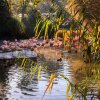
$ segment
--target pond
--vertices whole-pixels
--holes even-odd
[[[4,100],[8,99],[6,100],[41,100],[43,96],[47,86],[50,78],[50,75],[53,71],[55,74],[59,74],[59,73],[64,75],[67,76],[72,83],[76,83],[78,80],[77,78],[76,80],[75,74],[72,69],[70,64],[67,60],[63,58],[64,59],[60,62],[49,60],[42,56],[38,59],[37,63],[41,65],[42,64],[43,64],[49,67],[45,70],[42,70],[41,73],[41,77],[38,81],[37,74],[35,74],[30,80],[30,69],[29,71],[30,66],[27,67],[25,72],[22,67],[19,66],[19,63],[16,62],[16,63],[10,66],[0,66],[0,98],[4,99]],[[53,88],[51,92],[52,93],[49,93],[47,92],[44,97],[43,100],[66,100],[66,88],[68,84],[68,82],[62,78],[61,77],[57,77],[56,79],[55,77]],[[75,99],[78,100],[84,100],[82,99]],[[98,100],[100,99],[96,99],[94,100]],[[90,100],[90,99],[91,98],[87,99]]]

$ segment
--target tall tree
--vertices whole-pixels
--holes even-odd
[[[9,6],[7,0],[0,0],[0,33],[5,32],[5,27],[6,29],[5,23],[6,25],[7,20],[11,15],[9,10]]]

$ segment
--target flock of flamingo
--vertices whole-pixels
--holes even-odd
[[[16,38],[13,42],[5,40],[2,42],[2,43],[0,47],[0,50],[5,51],[17,50],[24,49],[29,49],[33,50],[38,49],[42,47],[48,47],[52,46],[56,48],[61,48],[63,44],[61,40],[58,39],[58,40],[49,39],[45,40],[41,40],[43,41],[39,42],[40,40],[34,37],[32,38],[23,40],[19,40],[19,42]]]
[[[41,40],[34,37],[32,38],[23,40],[19,40],[15,39],[13,42],[5,40],[3,41],[0,47],[0,50],[3,51],[11,51],[25,49],[36,50],[40,50],[40,48],[45,47],[43,48],[51,47],[51,46],[55,48],[62,48],[63,46],[63,42],[61,38],[55,39],[48,39],[40,41]]]

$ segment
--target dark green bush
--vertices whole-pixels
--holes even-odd
[[[12,17],[8,17],[4,22],[6,24],[1,24],[0,27],[0,39],[8,39],[21,38],[23,37],[24,39],[25,33],[25,29],[24,24],[19,21],[16,19]]]
[[[31,9],[28,14],[28,17],[26,18],[24,18],[23,22],[25,26],[25,29],[27,37],[31,37],[35,35],[34,28],[35,28],[37,19],[39,19],[41,17],[39,12],[35,9]]]
[[[19,37],[20,38],[24,33],[25,35],[25,28],[23,23],[14,18],[10,18],[7,20],[6,27],[7,31],[12,38],[18,38]]]

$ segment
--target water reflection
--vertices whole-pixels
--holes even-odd
[[[74,77],[75,76],[74,73],[69,64],[69,62],[64,59],[63,60],[62,62],[52,61],[46,59],[42,57],[41,56],[38,60],[38,64],[40,64],[48,66],[48,68],[41,71],[41,76],[40,80],[38,80],[38,76],[36,73],[30,80],[30,66],[28,66],[26,67],[26,71],[24,71],[22,67],[19,66],[19,62],[15,64],[11,65],[13,66],[9,66],[3,67],[5,66],[0,66],[1,67],[0,72],[0,98],[5,99],[3,98],[8,98],[8,100],[41,100],[41,99],[48,84],[49,79],[52,72],[56,74],[62,73],[63,74],[67,76],[72,83],[76,83],[77,80],[79,80]],[[61,77],[57,77],[54,81],[54,85],[51,94],[47,93],[46,94],[44,98],[44,100],[65,100],[66,98],[66,90],[67,82],[63,79]],[[78,100],[82,100],[81,98]]]
[[[71,75],[72,71],[71,71],[69,66],[67,62],[65,61],[58,63],[54,61],[53,62],[42,58],[41,60],[41,57],[38,61],[38,63],[43,65],[47,65],[49,67],[45,70],[42,70],[41,73],[41,77],[39,81],[36,74],[30,81],[30,71],[28,66],[26,72],[23,71],[23,68],[19,67],[17,63],[11,66],[6,66],[8,67],[1,66],[0,73],[0,95],[2,99],[4,98],[8,98],[8,100],[37,100],[41,100],[41,99],[43,95],[49,80],[51,72],[55,72],[55,74],[59,73],[59,72],[64,74],[71,78]],[[54,82],[54,86],[51,95],[47,93],[45,96],[44,100],[65,100],[66,96],[65,95],[65,88],[67,84],[66,81],[60,78],[56,78]]]
[[[4,98],[5,96],[5,91],[6,93],[5,88],[6,84],[7,74],[8,67],[0,66],[0,98]]]

